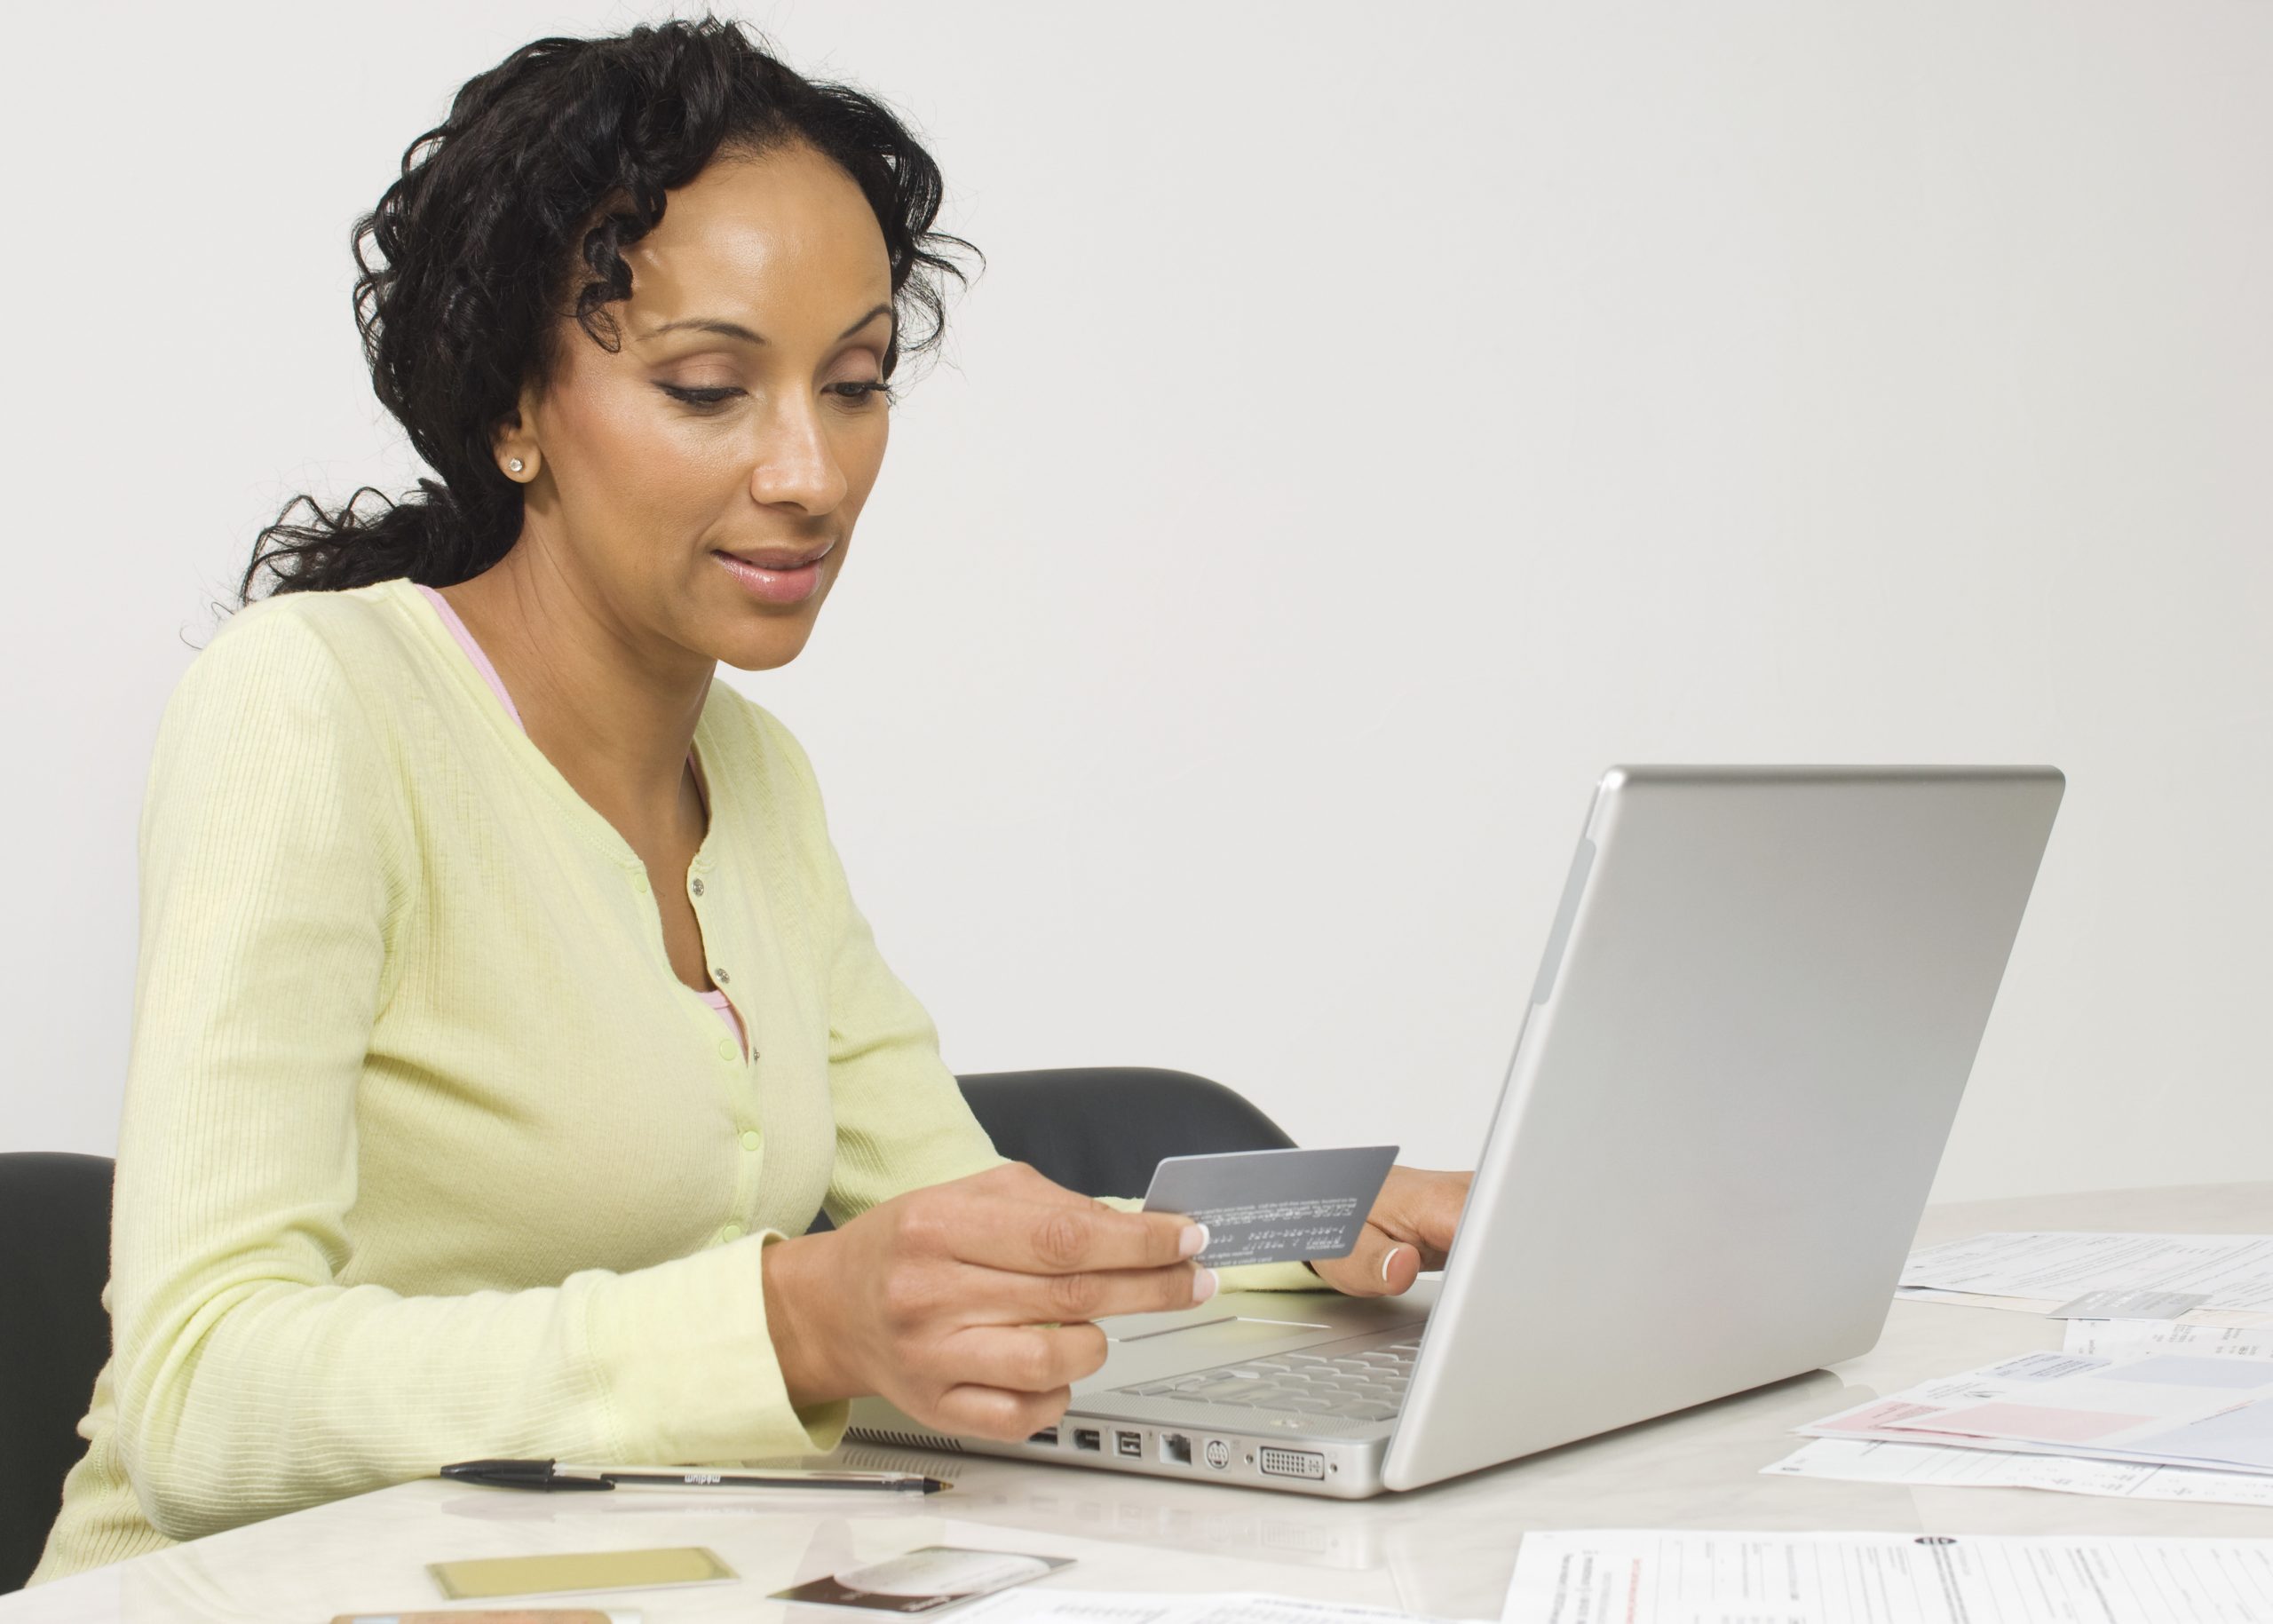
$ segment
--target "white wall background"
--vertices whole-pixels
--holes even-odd
[[[1397,1137],[1419,1163],[1465,1164],[1490,1107],[1592,778],[1612,760],[2047,760],[2068,769],[2071,789],[1941,1178],[1944,1197],[2273,1176],[2266,987],[2273,978],[2273,6],[2263,0],[1968,0],[1865,5],[751,5],[794,64],[883,93],[924,131],[992,267],[956,310],[952,353],[907,403],[851,572],[795,667],[733,679],[798,728],[820,769],[858,896],[962,1070],[1112,1061],[1185,1066],[1235,1083],[1305,1140]],[[9,336],[5,832],[13,873],[0,950],[0,1148],[113,1145],[133,977],[135,817],[157,715],[258,527],[292,492],[408,485],[413,463],[370,396],[349,321],[346,233],[460,81],[541,32],[612,32],[650,13],[613,5],[428,4],[44,9],[12,21],[0,123],[16,162],[0,273]]]

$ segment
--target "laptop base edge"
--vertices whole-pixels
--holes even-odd
[[[1371,1498],[1386,1491],[1382,1474],[1388,1450],[1388,1434],[1362,1439],[1270,1435],[1266,1429],[1206,1427],[1070,1412],[1056,1425],[1015,1445],[948,1435],[923,1426],[881,1399],[855,1400],[845,1442],[999,1458],[1350,1500]]]

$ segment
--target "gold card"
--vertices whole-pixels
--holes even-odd
[[[428,1568],[446,1598],[462,1600],[558,1592],[644,1588],[730,1580],[739,1576],[709,1549],[688,1547],[543,1555],[463,1560],[427,1565]]]

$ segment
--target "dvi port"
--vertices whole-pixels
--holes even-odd
[[[1324,1456],[1321,1453],[1264,1446],[1260,1452],[1260,1471],[1266,1475],[1322,1480],[1326,1475]]]

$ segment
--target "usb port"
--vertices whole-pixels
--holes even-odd
[[[1116,1432],[1116,1449],[1119,1455],[1130,1458],[1142,1458],[1142,1436],[1139,1432],[1123,1430]]]
[[[1101,1449],[1101,1435],[1097,1430],[1085,1429],[1077,1429],[1074,1434],[1075,1448],[1085,1451],[1097,1452]]]
[[[1055,1447],[1059,1442],[1058,1429],[1053,1426],[1032,1433],[1027,1441],[1031,1445],[1050,1447]]]

